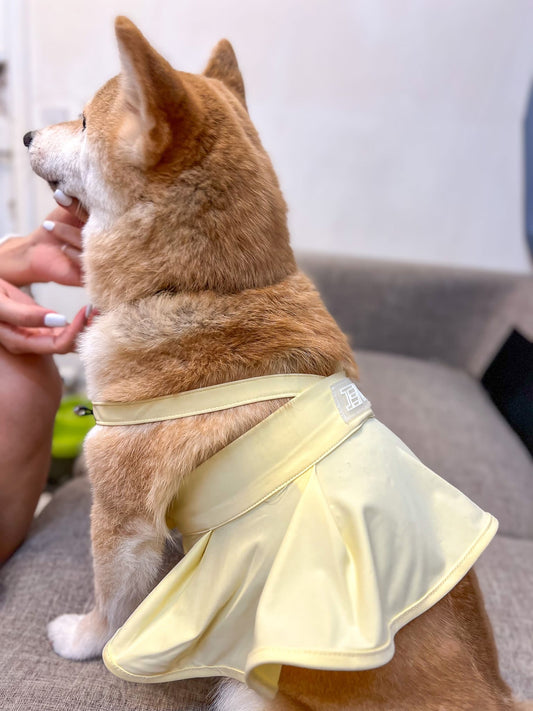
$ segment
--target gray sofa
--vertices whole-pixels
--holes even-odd
[[[526,448],[496,410],[479,383],[479,377],[513,326],[531,338],[533,331],[533,286],[530,277],[491,273],[302,255],[299,263],[314,279],[331,311],[351,338],[360,368],[360,387],[373,403],[375,414],[401,437],[425,463],[499,518],[500,533],[476,565],[499,648],[503,675],[519,697],[533,697],[533,463]],[[87,610],[92,600],[89,530],[90,489],[83,476],[62,487],[36,520],[26,542],[0,572],[0,707],[6,711],[174,711],[198,711],[208,709],[213,680],[198,680],[160,685],[134,685],[121,681],[107,672],[100,660],[82,663],[64,660],[53,654],[46,638],[46,622],[61,613]]]

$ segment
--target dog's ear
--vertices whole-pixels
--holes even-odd
[[[243,79],[241,74],[233,48],[228,40],[222,39],[216,46],[212,53],[207,66],[204,72],[204,76],[217,79],[223,82],[239,99],[246,109],[245,91]]]
[[[199,110],[193,99],[188,93],[178,74],[164,58],[156,52],[138,29],[128,18],[120,16],[115,20],[115,28],[121,63],[120,88],[121,98],[124,103],[125,118],[120,130],[120,136],[131,152],[133,160],[139,167],[148,168],[156,165],[172,142],[173,134],[185,136],[198,121]]]

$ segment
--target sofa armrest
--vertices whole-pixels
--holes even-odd
[[[330,311],[347,334],[354,348],[394,353],[442,362],[465,370],[475,377],[479,377],[512,329],[516,328],[529,338],[533,338],[533,281],[530,275],[371,260],[348,257],[301,253],[297,255],[299,267],[313,279]]]

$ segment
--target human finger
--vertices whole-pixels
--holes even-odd
[[[62,354],[75,351],[77,337],[84,329],[88,322],[87,307],[82,307],[77,313],[70,324],[63,328],[53,329],[52,338],[54,349],[53,353]]]
[[[81,250],[71,246],[67,244],[65,244],[61,247],[61,251],[72,261],[76,263],[80,263],[82,254]]]
[[[40,327],[44,326],[49,327],[63,326],[67,324],[66,317],[36,304],[25,304],[8,299],[0,299],[0,321],[16,326],[29,327]]]
[[[0,322],[0,343],[9,351],[14,354],[63,354],[74,350],[77,338],[87,323],[86,314],[86,309],[82,307],[70,324],[62,328],[23,328]]]
[[[47,219],[42,224],[42,228],[55,239],[61,242],[69,245],[78,251],[77,258],[79,260],[79,253],[81,253],[81,242],[82,240],[80,227],[69,224],[64,222]]]
[[[75,227],[83,227],[85,221],[78,218],[75,213],[64,207],[58,205],[46,216],[45,220],[49,220],[55,222],[69,224]],[[79,202],[73,198],[73,205],[79,204]]]
[[[52,194],[57,203],[68,211],[72,215],[76,217],[83,222],[86,222],[88,218],[88,213],[79,201],[75,198],[65,193],[60,189],[58,189]]]
[[[52,327],[66,325],[66,318],[62,315],[35,303],[31,297],[6,282],[2,281],[0,284],[0,321],[16,326],[35,327],[47,326]]]
[[[34,244],[30,252],[30,261],[27,271],[31,282],[53,282],[70,286],[80,286],[82,282],[81,265],[80,260],[81,252],[71,245],[49,235],[47,243],[43,240]]]

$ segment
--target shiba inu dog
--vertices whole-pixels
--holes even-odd
[[[330,376],[340,371],[354,379],[358,372],[348,343],[308,279],[297,268],[289,243],[285,204],[273,168],[247,112],[243,80],[231,45],[224,39],[217,45],[202,76],[176,71],[153,48],[130,21],[121,17],[115,22],[122,72],[103,86],[85,108],[81,119],[26,134],[32,169],[52,185],[79,199],[90,215],[83,232],[86,285],[92,303],[100,314],[81,340],[80,351],[86,370],[89,396],[95,401],[122,403],[141,401],[261,376],[292,373]],[[84,447],[94,493],[91,523],[95,584],[95,608],[86,615],[63,614],[49,625],[49,637],[58,655],[80,660],[96,656],[157,582],[163,547],[168,534],[167,514],[189,476],[201,464],[287,403],[285,397],[182,418],[130,426],[94,427]],[[217,700],[217,709],[292,709],[498,710],[518,708],[499,673],[495,646],[474,574],[469,571],[445,597],[397,632],[395,657],[382,667],[357,671],[329,671],[286,665],[281,670],[278,693],[273,700],[264,699],[235,680],[226,683]]]

